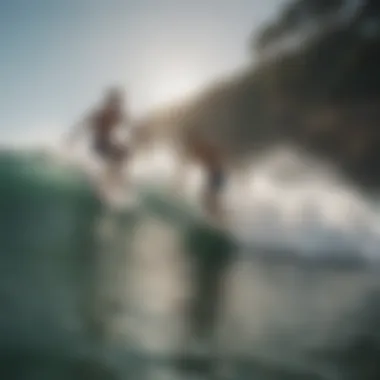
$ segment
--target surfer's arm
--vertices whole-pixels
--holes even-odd
[[[88,130],[92,124],[91,121],[93,117],[93,114],[87,114],[75,124],[72,126],[65,140],[66,144],[70,146],[76,142],[82,134]]]

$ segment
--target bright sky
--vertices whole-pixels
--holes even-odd
[[[120,84],[127,89],[132,113],[138,114],[196,89],[218,77],[224,75],[245,64],[249,58],[247,40],[252,31],[275,13],[281,0],[0,0],[0,142],[26,140],[45,140],[57,135],[72,124],[87,108],[98,101],[103,89],[111,84]]]

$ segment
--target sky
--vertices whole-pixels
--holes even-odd
[[[124,86],[128,94],[128,101],[132,114],[138,116],[149,110],[194,92],[218,78],[227,75],[252,60],[248,47],[248,39],[252,32],[275,14],[284,0],[0,0],[0,143],[23,141],[35,141],[53,139],[74,123],[91,106],[99,100],[104,89],[113,84]]]

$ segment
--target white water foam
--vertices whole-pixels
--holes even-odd
[[[229,228],[243,245],[247,246],[260,244],[264,246],[294,249],[303,255],[324,256],[322,255],[356,256],[356,258],[375,259],[379,258],[380,228],[380,215],[378,205],[367,199],[343,181],[334,171],[307,157],[290,150],[283,149],[269,154],[259,162],[255,163],[242,175],[237,176],[231,175],[223,200],[226,209]],[[167,186],[173,178],[176,162],[168,151],[158,149],[149,156],[134,162],[134,181]],[[192,198],[195,202],[202,184],[202,176],[199,168],[189,168],[184,188],[184,196]]]

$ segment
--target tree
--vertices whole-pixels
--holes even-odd
[[[322,31],[327,24],[333,23],[337,24],[340,20],[345,18],[346,14],[350,12],[353,2],[345,0],[294,0],[288,3],[277,19],[273,22],[263,27],[257,38],[254,38],[253,46],[259,53],[284,41],[285,39],[295,35],[302,35],[307,33],[311,29],[316,29]]]

